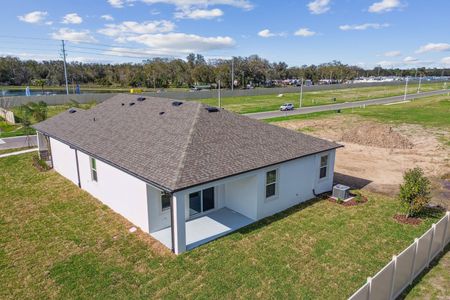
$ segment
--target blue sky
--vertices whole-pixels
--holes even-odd
[[[272,61],[284,61],[291,65],[316,64],[336,60],[369,68],[376,66],[410,68],[426,66],[433,67],[450,66],[450,20],[448,16],[450,1],[446,0],[309,0],[305,1],[211,0],[124,0],[34,1],[17,0],[4,3],[0,24],[3,29],[0,34],[0,55],[15,55],[22,58],[47,59],[59,59],[60,39],[67,40],[68,59],[86,62],[137,62],[146,57],[162,56],[183,58],[190,52],[200,53],[209,58],[224,58],[257,54]]]

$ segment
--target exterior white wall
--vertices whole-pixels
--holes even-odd
[[[225,206],[243,215],[255,220],[257,219],[257,208],[258,188],[257,175],[252,176],[233,181],[229,183],[225,184]]]
[[[112,209],[126,218],[145,232],[149,232],[148,202],[152,202],[147,199],[147,184],[140,180],[110,165],[97,160],[96,163],[98,182],[92,181],[89,156],[79,151],[78,155],[81,184],[81,188],[87,191]]]
[[[148,208],[149,222],[149,232],[154,232],[167,227],[171,226],[171,220],[170,209],[162,210],[161,195],[161,191],[149,185],[147,185]]]
[[[263,218],[315,197],[313,191],[317,194],[332,190],[333,181],[334,165],[335,150],[305,157],[268,168],[262,169],[259,175],[260,187],[260,197],[258,197],[258,219]],[[265,193],[265,180],[266,172],[275,169],[277,170],[278,180],[278,188],[276,196],[266,200]],[[327,177],[319,180],[320,157],[329,154]]]
[[[71,181],[75,184],[78,184],[78,178],[77,171],[75,154],[75,150],[70,148],[69,146],[50,137],[50,145],[52,156],[53,162],[53,166],[54,170]]]
[[[148,188],[149,192],[147,194],[147,184],[140,180],[114,167],[100,161],[96,159],[98,182],[92,181],[89,156],[77,150],[79,167],[81,188],[89,193],[140,228],[147,233],[150,229],[149,212],[150,208],[149,203],[157,203],[156,199],[152,199],[158,195],[159,200],[159,191],[151,187]],[[67,145],[52,138],[50,138],[54,167],[56,171],[76,184],[78,184],[78,178],[76,162],[75,151]]]

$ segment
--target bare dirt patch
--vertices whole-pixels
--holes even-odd
[[[399,185],[402,181],[403,174],[406,170],[417,166],[422,168],[427,176],[431,178],[436,187],[433,191],[433,201],[445,207],[450,208],[449,190],[444,184],[445,180],[441,178],[443,174],[450,173],[450,147],[442,143],[442,136],[450,137],[450,132],[444,130],[425,128],[419,125],[403,124],[404,125],[385,124],[351,115],[338,115],[330,118],[307,120],[296,120],[277,122],[276,125],[295,130],[303,131],[308,134],[334,141],[342,144],[346,147],[337,150],[337,155],[335,168],[337,181],[343,180],[345,184],[358,188],[363,187],[368,190],[392,196],[398,192]]]

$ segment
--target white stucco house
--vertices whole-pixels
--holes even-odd
[[[125,95],[118,95],[88,110],[73,108],[34,126],[38,133],[39,153],[56,171],[148,233],[178,254],[249,224],[312,198],[316,195],[332,189],[335,155],[338,144],[279,127],[195,102]]]

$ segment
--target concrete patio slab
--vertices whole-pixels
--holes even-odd
[[[188,251],[201,245],[237,230],[254,222],[255,221],[228,208],[222,208],[205,215],[204,215],[186,222],[186,245]],[[171,250],[171,228],[169,227],[152,233],[150,234]]]

